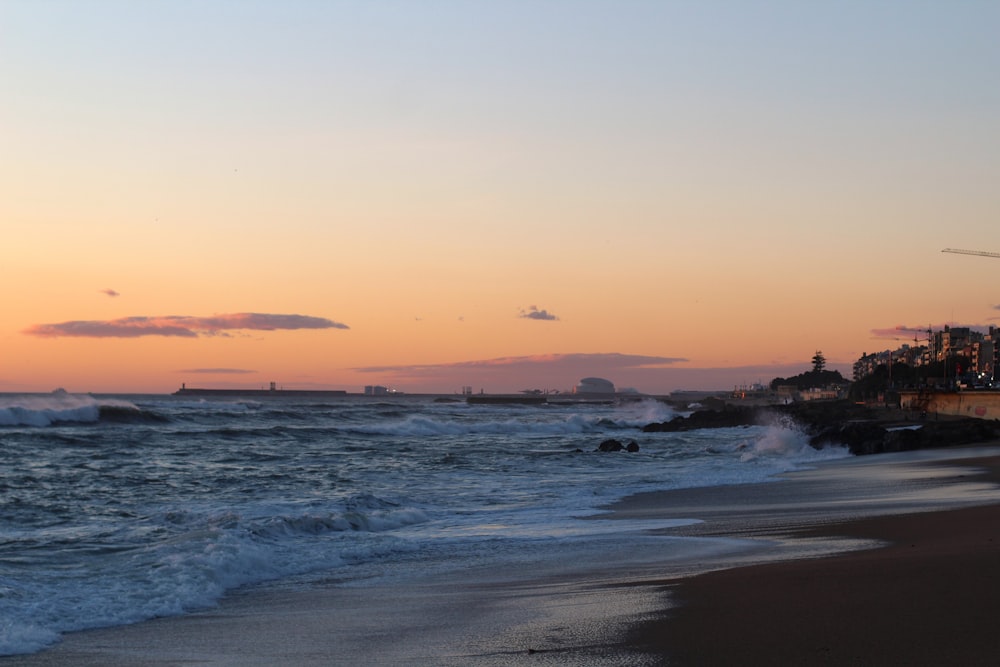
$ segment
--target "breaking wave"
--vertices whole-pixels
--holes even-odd
[[[8,426],[46,427],[59,424],[76,424],[96,423],[100,421],[133,423],[150,422],[165,422],[167,418],[154,412],[146,411],[127,401],[116,399],[100,399],[90,395],[70,394],[60,389],[50,394],[28,395],[12,395],[0,397],[0,427]]]

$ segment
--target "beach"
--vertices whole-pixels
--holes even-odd
[[[1000,651],[1000,637],[995,626],[1000,613],[1000,505],[872,519],[828,526],[806,533],[812,535],[846,535],[891,541],[890,546],[826,558],[796,560],[720,571],[666,584],[677,607],[639,628],[632,638],[671,665],[995,665]]]
[[[848,537],[884,541],[886,546],[823,558],[802,559],[717,571],[681,580],[664,582],[676,607],[637,629],[632,639],[672,665],[795,664],[862,665],[994,665],[1000,652],[1000,636],[995,629],[1000,613],[1000,504],[952,510],[878,517],[819,526],[798,532],[802,538]],[[982,467],[985,479],[1000,481],[1000,459],[993,457],[962,462]]]
[[[698,522],[654,530],[663,540],[659,558],[633,560],[628,553],[609,553],[606,568],[512,567],[508,570],[418,577],[408,582],[358,588],[330,585],[271,589],[264,585],[230,594],[217,606],[194,614],[66,635],[61,643],[41,653],[0,659],[2,665],[245,665],[290,664],[564,665],[859,664],[993,664],[1000,644],[990,628],[999,606],[994,594],[1000,569],[1000,495],[997,490],[1000,451],[995,446],[957,450],[859,457],[789,474],[777,482],[638,494],[615,504],[592,521],[622,521],[687,517]],[[672,557],[672,539],[706,545],[704,554],[697,558],[687,542],[680,556]]]

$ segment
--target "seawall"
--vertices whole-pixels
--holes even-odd
[[[292,398],[315,397],[347,396],[347,392],[343,390],[296,390],[274,389],[212,389],[183,387],[172,394],[176,396],[193,396],[204,397],[208,396],[223,397],[274,397],[279,398],[283,397]]]
[[[932,414],[936,414],[989,419],[1000,419],[1000,391],[978,391],[974,390],[949,392],[945,391],[931,392],[926,392],[904,390],[899,392],[900,398],[900,405],[903,409],[918,410]]]

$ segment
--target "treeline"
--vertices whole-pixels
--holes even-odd
[[[770,388],[773,392],[780,386],[793,386],[800,390],[807,390],[813,388],[824,388],[832,385],[847,384],[847,380],[845,380],[839,371],[834,371],[822,369],[815,369],[787,378],[776,378],[771,381]]]

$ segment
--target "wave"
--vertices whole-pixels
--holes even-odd
[[[407,437],[457,436],[468,435],[569,435],[601,432],[611,429],[635,429],[650,423],[666,421],[675,416],[673,410],[665,404],[651,400],[627,404],[610,416],[586,412],[566,412],[564,408],[556,408],[544,414],[544,418],[539,419],[539,412],[534,410],[526,416],[509,416],[503,419],[484,419],[481,414],[474,417],[462,414],[434,415],[412,415],[395,419],[381,419],[375,423],[369,420],[357,425],[340,424],[344,430],[363,435],[377,435]]]
[[[527,421],[515,418],[505,420],[483,421],[462,421],[421,416],[411,416],[399,421],[354,426],[347,429],[356,433],[366,435],[411,436],[449,436],[495,434],[511,435],[516,434],[531,434],[550,435],[582,433],[599,429],[596,420],[579,415],[574,415],[564,420],[548,422]]]
[[[374,496],[364,495],[348,501],[344,512],[318,514],[282,515],[269,518],[263,524],[253,527],[251,533],[259,537],[271,538],[350,531],[367,532],[383,532],[426,522],[428,518],[425,512],[415,508],[403,507],[395,503],[378,499]]]
[[[229,590],[246,585],[343,566],[368,563],[389,552],[407,553],[414,548],[405,540],[386,540],[386,532],[429,521],[423,510],[368,494],[358,494],[338,503],[334,507],[248,506],[238,510],[225,506],[166,509],[131,522],[127,534],[117,535],[121,547],[73,563],[84,575],[48,582],[41,579],[0,581],[0,656],[34,652],[59,640],[60,633],[130,623],[156,617],[173,616],[213,605]],[[82,542],[99,542],[94,535],[76,536],[69,544],[63,544],[64,535],[49,533],[46,548],[52,569],[61,569],[68,550],[79,556]]]
[[[145,410],[130,404],[125,405],[113,404],[102,404],[100,407],[99,420],[103,422],[128,423],[166,423],[171,421],[168,417],[152,411]]]
[[[130,402],[118,399],[100,399],[90,395],[71,394],[58,390],[52,394],[40,395],[11,395],[0,397],[0,426],[13,427],[17,426],[44,427],[62,424],[82,424],[102,422],[135,423],[159,423],[170,421],[166,417],[155,412],[143,410]]]
[[[750,443],[744,443],[741,461],[748,462],[765,457],[806,462],[829,458],[837,458],[848,456],[850,451],[845,447],[828,447],[818,451],[810,445],[810,437],[802,426],[789,417],[783,416],[764,426],[763,432]]]
[[[640,428],[652,423],[661,423],[669,421],[677,416],[677,412],[667,404],[654,399],[644,399],[639,401],[624,403],[616,410],[613,416],[604,420],[616,426],[627,428]]]

